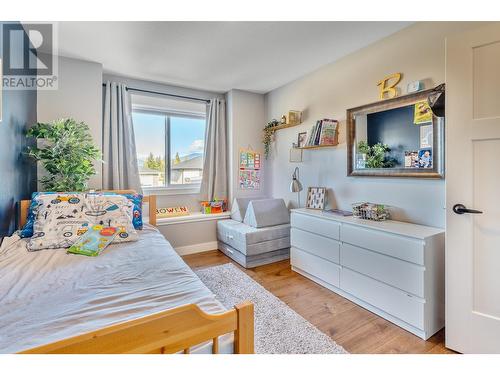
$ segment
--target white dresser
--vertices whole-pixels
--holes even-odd
[[[291,216],[291,262],[293,270],[332,290],[337,293],[422,338],[427,339],[444,327],[444,276],[444,230],[436,228],[396,221],[377,222],[330,214],[315,210],[294,209]]]

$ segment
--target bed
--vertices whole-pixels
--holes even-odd
[[[0,353],[194,353],[253,353],[253,305],[247,301],[228,311],[218,302],[213,294],[197,277],[154,226],[147,224],[139,235],[139,241],[111,245],[97,258],[67,254],[64,249],[30,252],[26,250],[27,239],[11,238],[8,244],[3,246],[0,255]],[[155,205],[152,197],[149,211]]]

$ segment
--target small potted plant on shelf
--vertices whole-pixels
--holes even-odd
[[[275,119],[272,120],[267,123],[266,127],[265,125],[263,138],[264,150],[265,158],[267,159],[269,155],[270,151],[270,146],[273,140],[274,133],[274,129],[273,128],[279,125],[280,125],[279,121]]]

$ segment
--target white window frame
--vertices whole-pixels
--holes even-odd
[[[169,110],[162,108],[139,106],[132,106],[132,113],[138,113],[160,115],[164,116],[165,120],[165,151],[165,174],[166,186],[147,187],[141,187],[145,193],[160,195],[171,195],[198,194],[200,191],[200,184],[195,183],[191,184],[170,184],[170,169],[171,165],[170,152],[171,148],[170,129],[170,121],[171,117],[178,117],[196,119],[205,119],[205,133],[206,131],[206,115],[196,112],[188,112]]]

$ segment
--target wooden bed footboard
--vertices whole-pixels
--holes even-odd
[[[212,353],[219,353],[218,337],[234,331],[234,354],[252,354],[254,350],[254,313],[253,304],[249,302],[243,302],[227,312],[219,314],[208,314],[202,311],[197,305],[191,304],[153,314],[113,325],[97,330],[37,347],[20,352],[20,354],[165,354],[182,352],[188,355],[191,347],[212,340]]]

